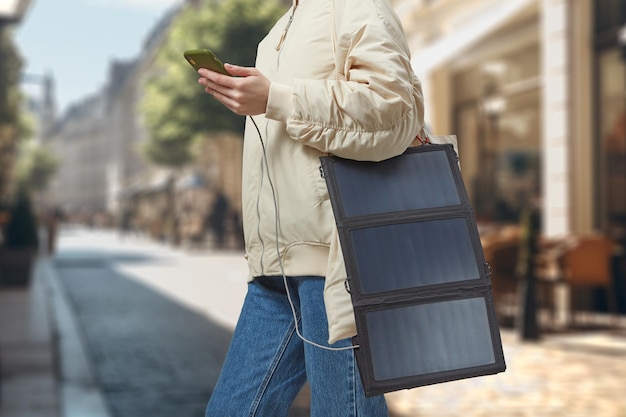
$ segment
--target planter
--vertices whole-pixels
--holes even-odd
[[[10,286],[14,287],[21,286],[28,286],[31,281],[33,269],[37,256],[37,251],[33,249],[16,249],[0,248],[0,286]]]

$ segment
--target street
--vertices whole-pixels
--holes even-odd
[[[137,237],[122,238],[111,232],[80,229],[66,229],[61,236],[58,252],[52,262],[54,273],[79,325],[79,331],[95,376],[113,417],[162,416],[174,417],[201,416],[219,372],[245,292],[247,268],[241,252],[176,249]],[[553,417],[559,416],[602,417],[626,417],[626,336],[623,330],[545,335],[539,343],[523,343],[511,329],[501,331],[508,370],[502,374],[453,382],[388,394],[389,407],[394,417],[458,416]],[[306,389],[292,409],[292,417],[308,416]]]
[[[60,240],[59,251],[53,261],[56,278],[69,301],[96,377],[112,415],[116,417],[159,416],[201,416],[219,374],[246,289],[247,267],[241,252],[211,254],[182,252],[135,237],[122,238],[112,233],[66,229]],[[305,390],[292,408],[292,417],[308,416]]]

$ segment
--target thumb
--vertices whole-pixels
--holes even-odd
[[[226,63],[225,62],[224,66],[227,71],[232,75],[234,76],[245,77],[255,74],[255,68],[251,67],[243,67]]]

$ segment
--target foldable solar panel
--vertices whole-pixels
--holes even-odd
[[[451,145],[427,145],[408,149],[402,156],[379,162],[361,162],[330,156],[321,158],[347,269],[349,288],[355,313],[358,335],[355,339],[357,360],[367,396],[442,382],[502,372],[506,367],[493,303],[488,266],[485,261],[474,215],[459,171],[457,155]]]

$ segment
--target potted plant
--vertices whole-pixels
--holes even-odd
[[[19,189],[10,210],[8,222],[4,225],[2,246],[0,250],[0,285],[11,286],[26,286],[30,283],[34,263],[36,259],[39,245],[37,220],[33,210],[29,194],[25,190]]]

